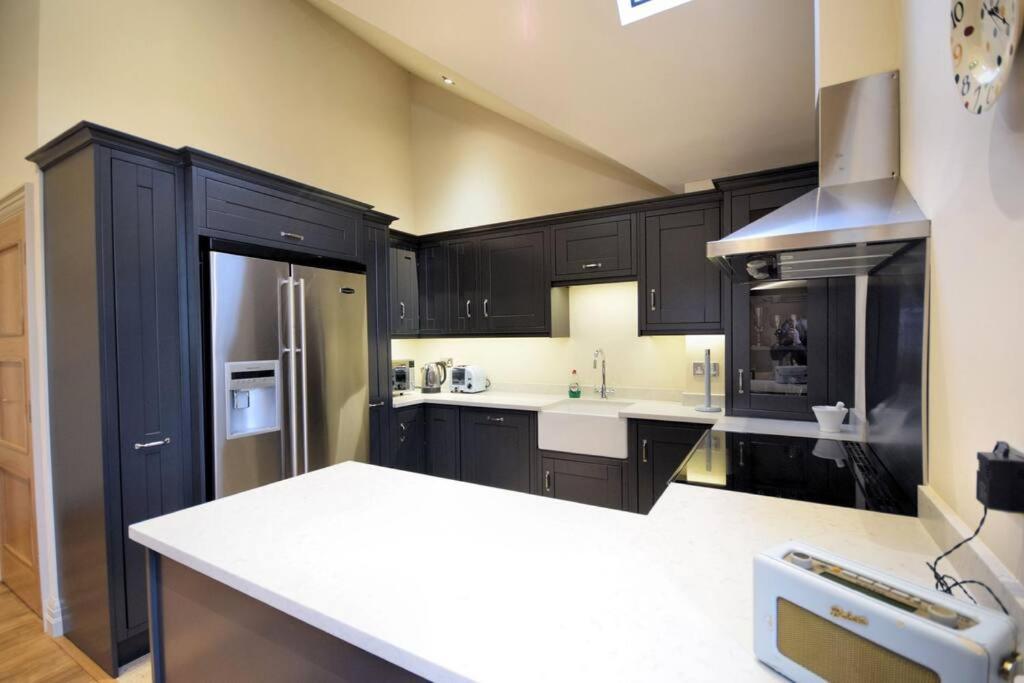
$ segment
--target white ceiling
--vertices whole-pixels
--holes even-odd
[[[456,78],[456,93],[552,136],[613,160],[676,192],[687,182],[809,161],[816,157],[814,90],[813,0],[696,0],[623,28],[613,0],[310,0],[417,75],[440,83],[441,72]]]

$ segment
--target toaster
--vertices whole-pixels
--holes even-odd
[[[453,368],[451,374],[451,391],[457,393],[476,393],[484,391],[490,386],[486,373],[481,367],[470,365],[458,365]]]
[[[1012,681],[1020,666],[1016,650],[1016,625],[1009,616],[956,599],[936,590],[922,587],[802,543],[790,542],[756,555],[754,561],[754,649],[758,659],[793,681],[896,681],[903,683],[922,681]]]

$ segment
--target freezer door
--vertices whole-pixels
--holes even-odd
[[[299,342],[300,386],[300,466],[306,472],[349,460],[369,462],[369,445],[366,280],[365,275],[303,266],[292,266],[298,296],[297,313]]]
[[[288,475],[284,446],[289,438],[286,400],[288,395],[288,363],[283,350],[287,342],[287,328],[280,322],[287,319],[289,264],[212,251],[210,255],[211,408],[213,439],[213,468],[214,496],[218,498],[276,481]]]

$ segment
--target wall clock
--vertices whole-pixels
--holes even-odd
[[[951,45],[955,86],[965,109],[975,114],[980,114],[992,107],[998,99],[1009,76],[1018,45],[1019,0],[951,0]]]

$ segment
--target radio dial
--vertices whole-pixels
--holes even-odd
[[[930,620],[948,627],[954,628],[957,626],[959,618],[958,614],[950,609],[940,605],[932,604],[927,607],[927,616]]]

